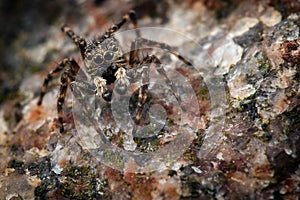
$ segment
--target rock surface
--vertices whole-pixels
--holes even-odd
[[[13,7],[3,0],[2,8],[21,9],[20,16],[14,16],[16,24],[21,18],[25,21],[20,28],[12,26],[13,37],[3,30],[0,46],[1,51],[6,40],[9,50],[1,52],[5,57],[3,66],[13,66],[12,70],[2,69],[1,76],[1,83],[0,140],[0,199],[216,199],[299,199],[300,190],[300,1],[223,1],[219,0],[157,1],[148,0],[130,1],[105,1],[53,1],[45,11],[36,5],[29,9],[28,5],[20,3],[20,7]],[[159,116],[166,116],[169,120],[161,131],[151,137],[141,138],[122,132],[122,126],[113,123],[108,103],[100,111],[106,112],[108,117],[103,119],[102,135],[121,149],[126,142],[129,151],[148,153],[157,151],[173,142],[177,142],[181,135],[191,130],[186,139],[192,142],[187,146],[176,146],[185,150],[181,156],[164,166],[158,166],[156,171],[134,173],[139,169],[138,160],[121,161],[114,153],[109,155],[123,167],[121,171],[105,165],[99,159],[99,154],[89,149],[96,149],[99,136],[82,124],[78,124],[72,113],[72,94],[68,91],[63,118],[66,131],[63,135],[59,133],[56,107],[59,79],[52,82],[41,107],[36,105],[41,86],[49,68],[53,69],[56,63],[66,57],[74,57],[82,66],[82,60],[76,46],[60,32],[60,24],[66,22],[79,34],[88,38],[103,32],[132,8],[136,10],[140,27],[160,27],[175,31],[194,40],[172,40],[169,35],[162,35],[169,45],[175,46],[184,57],[193,63],[193,67],[188,67],[173,56],[162,54],[159,50],[150,52],[160,56],[161,60],[176,64],[164,66],[170,71],[175,70],[186,77],[195,94],[190,102],[185,104],[187,110],[192,112],[195,104],[200,109],[192,115],[182,115],[180,120],[176,121],[179,107],[176,103],[176,98],[167,97],[163,99],[152,94],[149,102],[157,102],[167,110]],[[157,89],[159,95],[168,95],[162,86]],[[175,82],[181,94],[188,89]],[[164,119],[149,115],[158,124]],[[158,76],[154,76],[152,80],[158,83]],[[152,129],[142,129],[146,134]],[[190,97],[182,96],[183,102]],[[2,15],[11,16],[7,11]],[[129,24],[124,30],[132,28]],[[136,103],[136,96],[131,100]],[[156,162],[148,163],[155,166]],[[177,80],[173,74],[172,79]]]

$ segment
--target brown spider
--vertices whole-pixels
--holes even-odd
[[[180,104],[181,100],[176,88],[167,76],[162,64],[158,58],[153,55],[149,55],[141,59],[139,57],[139,52],[138,48],[142,46],[151,47],[155,46],[168,51],[176,56],[187,65],[191,65],[191,63],[184,58],[172,47],[166,44],[142,38],[138,28],[136,15],[134,11],[130,11],[128,14],[124,15],[120,22],[112,26],[102,35],[95,38],[89,43],[84,39],[74,33],[67,25],[63,25],[61,30],[68,35],[79,48],[86,67],[87,72],[91,78],[92,83],[81,83],[88,88],[92,88],[98,96],[102,96],[103,100],[110,101],[112,96],[112,92],[111,85],[114,84],[115,91],[120,94],[123,94],[133,79],[127,74],[127,69],[139,68],[141,70],[132,76],[136,76],[139,72],[142,77],[142,85],[139,89],[137,108],[135,119],[138,124],[141,119],[143,107],[146,102],[149,82],[149,65],[152,63],[168,85],[169,85]],[[66,58],[62,61],[61,61],[53,71],[49,72],[44,81],[37,105],[41,105],[49,83],[60,71],[64,70],[61,76],[61,82],[57,102],[58,119],[61,133],[64,132],[62,113],[62,107],[64,103],[69,81],[73,83],[79,71],[80,67],[73,58]],[[113,37],[113,33],[119,30],[125,23],[131,21],[134,26],[136,34],[136,38],[131,44],[131,50],[129,54],[129,60],[127,61],[117,40]],[[71,89],[74,93],[72,86]]]

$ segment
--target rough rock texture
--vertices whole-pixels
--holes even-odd
[[[300,192],[300,15],[300,0],[230,1],[213,0],[163,1],[144,0],[130,1],[105,1],[52,1],[46,5],[17,2],[13,5],[7,1],[1,2],[1,21],[8,28],[1,30],[0,55],[4,58],[1,62],[0,158],[0,199],[298,199]],[[198,45],[184,41],[172,41],[168,44],[178,47],[180,53],[183,49],[195,67],[191,69],[176,60],[175,69],[187,78],[196,95],[195,99],[201,111],[197,116],[197,130],[190,136],[193,140],[183,155],[166,168],[161,168],[157,171],[141,173],[133,173],[137,166],[135,162],[128,162],[123,172],[103,165],[93,154],[85,148],[87,144],[94,144],[91,138],[85,137],[85,146],[79,139],[72,113],[72,95],[68,93],[63,115],[66,133],[60,134],[58,129],[56,106],[58,79],[51,85],[41,107],[36,105],[41,86],[49,68],[53,69],[56,63],[66,57],[73,57],[82,65],[80,53],[68,38],[60,32],[60,25],[66,22],[78,33],[86,38],[102,32],[132,8],[138,13],[140,27],[157,26],[174,30],[192,38]],[[146,152],[155,150],[174,141],[178,134],[172,127],[176,122],[171,122],[157,136],[145,139],[134,139],[137,150]],[[108,120],[104,135],[111,141],[122,147],[127,136]],[[174,112],[173,104],[167,104],[167,108],[171,117]],[[167,56],[161,60],[175,60]]]

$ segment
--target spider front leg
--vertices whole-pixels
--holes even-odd
[[[48,74],[44,81],[42,89],[37,105],[41,105],[48,86],[49,81],[50,81],[61,71],[66,68],[67,68],[63,73],[60,80],[61,82],[60,88],[57,101],[57,105],[58,119],[60,127],[60,131],[61,133],[64,131],[62,113],[62,105],[64,104],[66,93],[68,86],[68,80],[73,81],[75,81],[76,76],[80,68],[76,61],[73,59],[67,58],[60,62],[59,64],[55,69]]]
[[[173,47],[167,44],[151,40],[140,37],[135,40],[138,42],[139,42],[140,46],[145,45],[143,46],[152,47],[156,47],[167,50],[168,51],[172,54],[174,55],[180,60],[184,63],[189,66],[192,66],[192,63],[185,58]]]
[[[73,68],[74,71],[78,71],[79,70],[79,66],[75,60],[71,58],[66,58],[62,61],[61,61],[53,71],[50,71],[44,80],[42,88],[37,105],[41,105],[45,94],[47,90],[48,85],[51,80],[57,76],[59,72],[60,72],[68,66],[71,68]]]
[[[79,48],[83,59],[85,58],[85,51],[87,44],[87,42],[81,37],[74,33],[74,32],[68,25],[64,24],[61,28],[62,31],[69,36],[78,47]]]
[[[64,103],[68,86],[69,85],[69,81],[72,82],[74,82],[76,78],[76,76],[79,70],[79,66],[76,64],[78,67],[74,66],[64,71],[61,77],[61,83],[57,101],[57,108],[59,125],[60,129],[60,133],[62,133],[64,132],[63,119],[62,115],[63,115],[62,111],[63,111],[62,107]],[[70,87],[72,91],[74,90]]]
[[[104,41],[104,40],[109,38],[112,37],[113,33],[114,33],[120,29],[126,22],[131,21],[134,26],[135,32],[136,30],[136,34],[139,38],[141,35],[139,29],[138,31],[138,26],[137,19],[135,11],[131,10],[128,14],[124,15],[121,21],[116,24],[112,26],[102,35],[98,38],[99,42],[100,43]]]

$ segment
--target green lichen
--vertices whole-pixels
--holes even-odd
[[[66,198],[73,199],[78,199],[82,200],[89,199],[101,199],[103,198],[102,194],[104,194],[107,187],[107,182],[105,181],[99,181],[101,180],[97,178],[95,171],[89,166],[70,166],[69,168],[65,169],[65,171],[63,174],[64,178],[62,179],[64,180],[61,186],[61,195]]]
[[[106,149],[103,154],[103,157],[104,161],[102,162],[113,163],[117,168],[121,169],[124,168],[124,162],[122,157],[117,153],[113,152],[109,149]]]
[[[159,136],[163,136],[164,135],[164,131],[162,131],[158,133],[158,134],[151,137],[143,138],[138,137],[134,137],[134,141],[136,142],[138,151],[145,152],[154,152],[158,150],[160,145],[160,140]]]
[[[299,130],[300,126],[300,114],[299,116],[300,110],[300,106],[297,106],[292,110],[288,112],[285,112],[282,117],[287,118],[287,119],[281,121],[286,121],[283,128],[283,133],[288,136],[289,136],[293,133],[297,132]]]
[[[207,87],[204,87],[200,89],[198,94],[198,98],[203,101],[205,100],[209,100],[210,98],[209,91]]]
[[[261,73],[263,76],[263,77],[267,76],[270,72],[271,70],[271,66],[269,58],[262,52],[257,52],[254,56],[257,60],[257,62],[258,68]]]
[[[240,100],[239,104],[240,105],[232,110],[234,110],[239,113],[244,113],[246,117],[251,118],[249,119],[254,120],[258,118],[259,118],[259,116],[256,105],[256,101],[255,100],[256,94],[254,94],[243,100]]]

